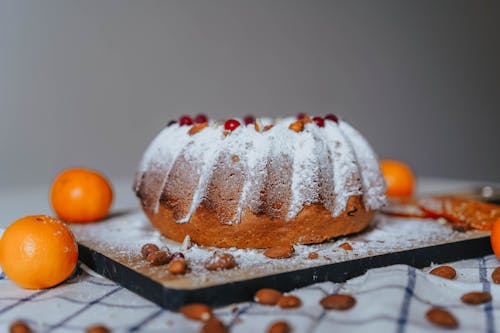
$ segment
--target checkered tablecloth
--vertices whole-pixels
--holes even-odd
[[[405,265],[396,265],[370,270],[364,275],[339,284],[328,282],[320,283],[290,292],[301,298],[303,305],[296,309],[284,310],[277,307],[264,306],[251,302],[236,304],[215,310],[215,314],[229,326],[232,332],[264,332],[271,323],[278,320],[287,320],[296,332],[434,332],[440,330],[426,321],[425,312],[433,306],[443,307],[455,315],[459,321],[459,332],[495,332],[500,322],[500,286],[491,282],[491,271],[500,264],[494,255],[480,258],[450,263],[457,271],[456,280],[448,280],[428,274],[428,269],[421,270]],[[178,314],[165,310],[85,268],[81,265],[73,276],[63,284],[51,289],[36,291],[23,290],[15,285],[0,272],[0,332],[8,332],[9,324],[19,319],[29,323],[36,332],[84,332],[86,328],[94,324],[103,324],[117,332],[200,332],[200,322],[189,320]],[[353,309],[346,311],[325,311],[319,304],[319,300],[328,294],[337,292],[352,293],[358,302]],[[483,305],[465,305],[460,300],[461,295],[471,291],[490,291],[494,301]]]

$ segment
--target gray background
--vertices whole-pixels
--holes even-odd
[[[498,147],[500,128],[500,5],[492,1],[275,1],[118,1],[86,0],[0,1],[0,188],[48,184],[58,171],[68,166],[83,165],[101,170],[113,179],[131,178],[147,144],[168,120],[185,113],[194,114],[202,112],[216,118],[247,114],[280,116],[303,112],[322,114],[333,111],[348,120],[368,138],[380,156],[407,160],[419,175],[500,181],[500,156]]]

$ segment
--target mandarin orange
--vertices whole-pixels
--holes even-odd
[[[36,215],[22,218],[11,224],[5,231],[0,240],[0,265],[8,278],[21,287],[28,289],[42,289],[54,286],[64,281],[72,273],[76,266],[78,258],[78,248],[73,234],[64,223],[55,218],[43,215]]]
[[[500,218],[494,222],[494,223],[491,230],[490,241],[493,251],[497,258],[500,258]]]
[[[387,190],[386,194],[390,197],[408,197],[412,196],[414,190],[415,184],[415,178],[412,169],[405,163],[400,161],[394,160],[383,160],[380,162],[380,166],[387,185]]]
[[[112,188],[109,182],[103,175],[96,171],[84,168],[70,168],[60,173],[53,182],[50,192],[50,201],[53,209],[59,218],[67,222],[84,223],[101,220],[107,215],[111,206],[113,198],[113,193]]]

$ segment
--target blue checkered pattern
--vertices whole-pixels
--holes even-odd
[[[456,262],[451,264],[457,271],[457,278],[451,281],[427,274],[428,269],[420,270],[404,265],[398,265],[370,270],[364,275],[340,284],[324,282],[290,292],[301,298],[304,304],[299,308],[287,310],[260,305],[253,302],[242,303],[218,309],[214,313],[231,328],[231,332],[264,332],[271,323],[278,320],[287,320],[296,332],[434,332],[441,331],[425,319],[425,312],[434,305],[447,309],[457,317],[460,323],[460,332],[496,332],[496,325],[500,325],[500,286],[491,282],[491,271],[500,264],[494,256]],[[26,321],[38,332],[81,332],[91,325],[100,323],[112,328],[114,332],[200,332],[200,323],[185,319],[181,315],[165,310],[106,279],[79,268],[72,277],[62,285],[48,290],[34,291],[19,289],[0,272],[0,332],[7,332],[10,323],[18,319]],[[357,305],[349,311],[326,311],[319,304],[319,300],[326,295],[337,292],[350,293],[357,298]],[[494,301],[483,305],[472,306],[463,304],[460,300],[460,295],[472,291],[490,291]]]

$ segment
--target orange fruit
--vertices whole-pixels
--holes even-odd
[[[64,223],[52,217],[41,215],[23,217],[11,224],[5,231],[0,240],[0,265],[8,278],[21,287],[28,289],[42,289],[54,286],[68,278],[75,268],[78,260],[78,249],[74,236]]]
[[[500,258],[500,218],[495,221],[495,222],[492,227],[491,232],[490,240],[493,251],[497,258]]]
[[[96,171],[84,168],[70,168],[60,173],[53,182],[50,192],[50,200],[53,210],[59,218],[67,222],[84,223],[103,219],[108,213],[112,203],[113,197],[113,193],[112,188],[109,182],[103,175]]]
[[[413,172],[409,166],[403,162],[395,160],[383,160],[379,163],[387,186],[387,190],[386,194],[390,197],[408,197],[412,196],[414,190],[415,184],[415,178]]]

